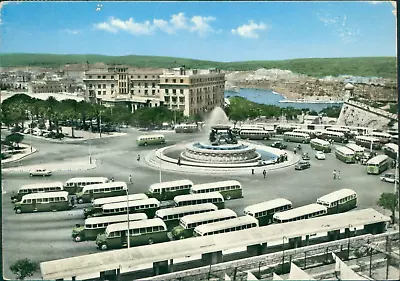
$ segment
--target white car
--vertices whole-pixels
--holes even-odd
[[[40,168],[30,171],[30,175],[31,177],[36,176],[43,176],[43,177],[47,176],[51,176],[52,172],[46,169],[43,169]]]
[[[394,183],[395,183],[395,179],[396,177],[394,173],[387,173],[380,177],[380,178],[383,182]],[[397,179],[397,183],[399,183],[399,179]]]
[[[321,151],[317,151],[315,155],[315,158],[319,160],[325,160],[326,158],[325,154],[323,154],[325,153]]]

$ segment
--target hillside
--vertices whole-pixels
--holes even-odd
[[[19,54],[0,54],[0,66],[4,67],[13,66],[59,67],[68,64],[72,64],[76,63],[80,64],[88,62],[91,64],[98,62],[103,62],[107,64],[122,64],[139,67],[147,67],[162,68],[175,67],[184,65],[188,68],[209,68],[214,67],[226,70],[254,70],[262,68],[273,69],[271,68],[289,70],[296,73],[304,74],[315,77],[336,76],[346,74],[348,75],[370,77],[371,76],[395,79],[397,78],[396,57],[371,57],[349,58],[297,59],[290,60],[270,61],[253,61],[231,62],[226,63],[222,62],[209,61],[169,57],[147,56],[135,56],[137,55],[123,56],[85,55],[66,55],[44,54]]]

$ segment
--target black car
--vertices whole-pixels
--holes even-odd
[[[282,149],[286,149],[287,147],[287,145],[278,141],[277,141],[273,143],[272,142],[271,147]]]
[[[311,164],[310,166],[310,162],[306,161],[302,161],[298,162],[295,166],[295,170],[303,170],[309,168],[310,168]]]

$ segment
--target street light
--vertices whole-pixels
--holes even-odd
[[[284,260],[285,256],[284,258],[285,250],[285,238],[287,241],[287,237],[285,236],[282,237],[282,243],[283,241],[282,245],[283,249],[282,254],[282,263],[281,270],[281,274],[283,274],[284,262]]]
[[[127,231],[128,229],[127,234],[127,247],[129,250],[130,246],[130,228],[129,211],[129,192],[127,188],[126,192],[127,196]]]
[[[89,140],[89,162],[91,165],[92,161],[92,154],[91,147],[92,131],[92,125],[90,125]]]
[[[351,231],[351,227],[353,227],[352,223],[351,225],[350,223],[349,226],[348,241],[347,256],[348,261],[349,259],[350,249],[350,245]]]

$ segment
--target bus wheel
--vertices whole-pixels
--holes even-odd
[[[226,199],[229,200],[231,200],[231,196],[229,194]]]
[[[102,244],[100,248],[100,249],[104,251],[108,249],[108,248],[107,244]]]
[[[74,239],[75,242],[81,242],[82,240],[80,236],[76,236]]]
[[[81,198],[79,198],[78,201],[79,204],[82,204],[83,203],[83,199]]]
[[[18,214],[20,214],[22,212],[20,208],[18,208],[14,211]]]
[[[55,208],[51,210],[54,212],[57,212],[57,209]]]
[[[144,146],[147,146],[147,142],[146,143],[145,141]]]
[[[149,245],[152,245],[154,242],[155,241],[151,238],[149,238],[148,241]]]

